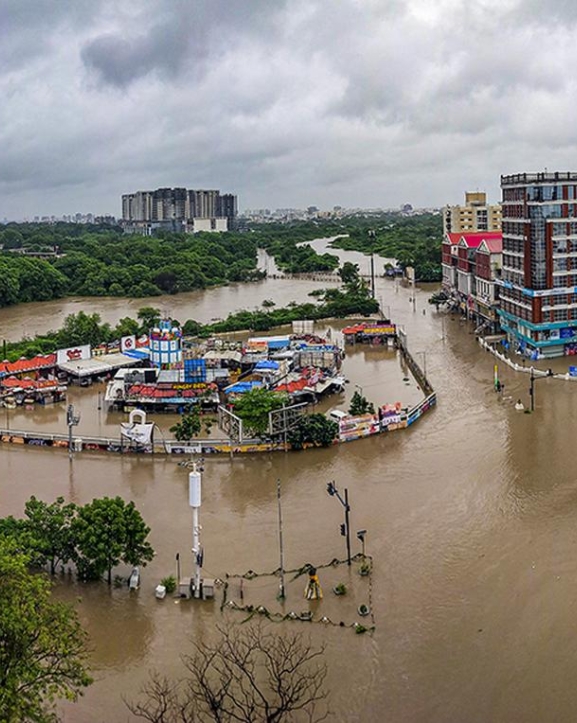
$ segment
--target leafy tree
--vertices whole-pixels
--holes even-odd
[[[260,626],[236,626],[231,629],[219,628],[220,638],[214,643],[194,641],[192,654],[183,656],[182,660],[186,671],[184,679],[173,681],[154,673],[143,689],[141,701],[128,701],[127,705],[133,714],[152,723],[203,723],[207,722],[278,723],[299,719],[315,722],[327,719],[328,712],[325,702],[327,695],[324,686],[327,670],[323,661],[324,647],[314,648],[299,635],[264,631]]]
[[[79,577],[83,579],[100,579],[106,572],[108,584],[112,583],[112,568],[122,562],[131,565],[144,565],[154,557],[154,551],[146,539],[150,531],[132,501],[127,503],[118,496],[112,499],[107,497],[96,499],[80,508],[73,526],[77,547],[77,565]]]
[[[6,306],[18,303],[19,299],[20,284],[18,274],[15,268],[6,260],[0,258],[0,307]]]
[[[83,688],[92,682],[86,667],[86,636],[72,607],[51,600],[49,583],[43,576],[31,574],[27,568],[27,557],[17,551],[8,541],[0,539],[0,720],[10,723],[51,723],[57,719],[53,707],[55,698],[77,699]]]
[[[143,333],[148,334],[151,329],[159,323],[161,314],[160,309],[153,307],[141,307],[137,313],[137,317],[140,322],[140,332]]]
[[[21,248],[23,243],[23,238],[21,233],[15,229],[9,228],[0,233],[0,243],[4,249],[10,249]]]
[[[203,328],[201,324],[194,320],[190,319],[185,322],[183,329],[183,334],[188,335],[194,336],[199,334]]]
[[[317,446],[327,447],[331,445],[338,434],[339,430],[339,426],[335,421],[328,419],[325,415],[318,413],[313,414],[302,417],[297,427],[290,431],[288,435],[288,439],[293,449],[301,449],[307,444],[311,444]]]
[[[71,314],[66,317],[64,324],[58,333],[58,343],[65,347],[85,344],[89,344],[95,346],[109,339],[100,325],[101,319],[99,313],[87,314],[82,310],[76,314]]]
[[[359,265],[348,261],[343,263],[342,267],[338,270],[338,274],[344,284],[353,284],[357,282],[359,278]]]
[[[355,391],[351,400],[349,408],[349,414],[353,416],[358,416],[369,413],[374,415],[375,411],[373,403],[368,401],[364,396],[357,391]]]
[[[268,431],[269,425],[269,413],[274,410],[284,406],[288,400],[287,394],[282,394],[268,390],[262,387],[257,387],[244,394],[234,401],[234,411],[243,421],[251,431],[260,436],[264,435]]]
[[[200,433],[202,427],[199,408],[198,404],[191,404],[187,409],[182,416],[180,421],[171,427],[169,431],[173,433],[178,441],[188,441]]]
[[[75,504],[71,503],[64,504],[64,497],[58,497],[55,502],[48,504],[33,496],[25,503],[25,512],[27,519],[25,523],[25,529],[29,534],[28,542],[30,551],[36,564],[49,566],[51,574],[55,573],[58,564],[65,564],[75,557],[75,549],[72,527],[77,508]]]
[[[126,336],[135,335],[139,333],[139,323],[130,317],[124,317],[119,320],[114,330],[114,335],[116,339]]]

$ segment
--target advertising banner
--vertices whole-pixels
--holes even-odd
[[[380,431],[380,424],[377,414],[366,414],[360,416],[352,417],[339,421],[339,437],[341,441],[347,441],[375,434]]]
[[[121,432],[123,436],[138,444],[150,444],[152,439],[152,435],[154,424],[152,423],[134,424],[122,422],[121,425]]]
[[[122,336],[120,342],[120,346],[121,352],[130,351],[134,350],[136,347],[136,335],[129,335],[127,336]]]
[[[57,352],[57,365],[69,362],[78,361],[91,358],[91,349],[90,345],[81,345],[64,349],[59,349]]]

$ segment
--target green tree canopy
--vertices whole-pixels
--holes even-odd
[[[339,430],[338,424],[334,421],[327,418],[324,414],[318,413],[314,413],[302,417],[298,425],[288,434],[288,439],[293,449],[302,449],[305,445],[310,444],[317,446],[327,447],[331,445],[338,434]]]
[[[234,412],[241,418],[248,428],[257,435],[261,436],[267,433],[269,426],[269,413],[274,410],[286,405],[288,401],[288,395],[271,391],[261,387],[257,387],[239,397],[234,403]]]
[[[65,504],[63,497],[58,497],[55,502],[48,504],[33,496],[26,502],[25,509],[26,518],[24,527],[28,535],[28,544],[35,563],[42,566],[48,565],[52,574],[56,571],[58,564],[66,564],[75,557],[75,548],[72,530],[72,524],[76,514],[77,506],[72,503]]]
[[[351,399],[349,410],[349,414],[353,416],[358,416],[369,413],[373,415],[375,411],[373,403],[368,401],[362,394],[357,391],[355,391]]]
[[[132,501],[127,503],[118,496],[112,499],[107,497],[96,499],[80,508],[73,525],[73,530],[77,547],[77,567],[79,576],[83,579],[100,579],[106,572],[108,584],[112,583],[112,569],[121,562],[130,565],[144,565],[154,557],[154,551],[147,539],[150,529],[145,523]]]
[[[31,574],[27,568],[28,557],[16,551],[9,541],[0,539],[0,720],[6,723],[52,723],[57,719],[52,706],[56,698],[76,699],[84,687],[92,682],[86,667],[86,636],[79,623],[75,611],[70,606],[51,600],[50,584],[43,576]]]
[[[173,433],[178,441],[188,441],[199,434],[202,426],[201,423],[199,406],[197,403],[188,406],[188,407],[182,416],[180,421],[171,427],[169,431]]]

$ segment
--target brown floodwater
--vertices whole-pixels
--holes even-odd
[[[517,398],[528,404],[528,377],[500,368],[505,390],[502,400],[493,390],[493,357],[480,349],[467,323],[437,314],[425,304],[430,290],[418,290],[416,313],[408,290],[380,279],[376,291],[408,333],[410,349],[421,359],[438,394],[438,406],[411,429],[322,450],[206,460],[201,515],[206,577],[275,569],[278,565],[276,479],[281,479],[286,568],[297,568],[307,561],[318,565],[345,556],[341,505],[326,493],[326,482],[334,480],[340,489],[349,488],[352,529],[367,529],[367,551],[374,559],[371,580],[358,576],[358,565],[319,570],[326,597],[318,604],[303,600],[304,579],[287,575],[287,598],[283,606],[274,600],[278,579],[263,576],[245,584],[245,601],[283,612],[311,609],[335,622],[354,623],[358,604],[371,600],[376,629],[372,635],[357,635],[348,627],[299,622],[283,622],[274,629],[306,632],[317,643],[325,643],[332,720],[443,723],[574,721],[577,696],[572,670],[577,572],[576,543],[577,481],[570,455],[577,416],[577,386],[548,378],[536,382],[536,412],[531,415],[514,411]],[[70,463],[65,451],[0,445],[0,514],[19,514],[32,493],[48,501],[59,495],[81,504],[107,494],[133,499],[150,527],[156,558],[143,570],[141,591],[129,595],[126,587],[109,589],[105,584],[79,585],[66,575],[57,581],[56,596],[74,603],[91,638],[91,665],[96,681],[79,703],[59,706],[67,722],[132,721],[121,699],[135,696],[151,668],[176,676],[189,639],[210,638],[217,623],[243,620],[242,613],[220,609],[221,589],[215,602],[156,601],[153,592],[161,577],[175,572],[175,555],[179,551],[183,568],[191,571],[191,512],[188,506],[187,471],[174,459],[109,455],[83,451]],[[357,384],[376,402],[413,400],[419,394],[412,381],[407,387],[395,355],[357,347],[345,358],[346,395],[330,401],[343,407]],[[269,280],[257,294],[252,286],[207,291],[184,302],[209,308],[208,296],[220,295],[221,314],[266,298],[299,298],[310,282]],[[73,390],[73,401],[83,413],[78,435],[115,430],[121,415],[109,417],[97,410],[97,388]],[[44,409],[27,416],[25,411],[12,412],[11,427],[33,423],[42,429],[62,428],[63,409]],[[44,322],[36,304],[3,311],[0,323],[18,331]],[[106,299],[102,317],[114,319],[131,312],[132,304]],[[338,582],[346,582],[350,593],[339,599],[330,590]],[[230,578],[229,598],[239,599],[238,579]],[[569,362],[557,360],[555,370],[567,369]],[[101,308],[91,300],[85,308]]]

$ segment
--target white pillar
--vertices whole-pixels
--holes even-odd
[[[201,554],[200,539],[199,510],[201,503],[201,475],[196,466],[195,462],[193,466],[193,471],[189,473],[189,503],[192,508],[193,514],[193,542],[192,551],[194,558],[194,566],[193,593],[195,598],[200,598],[201,575],[200,552]]]

